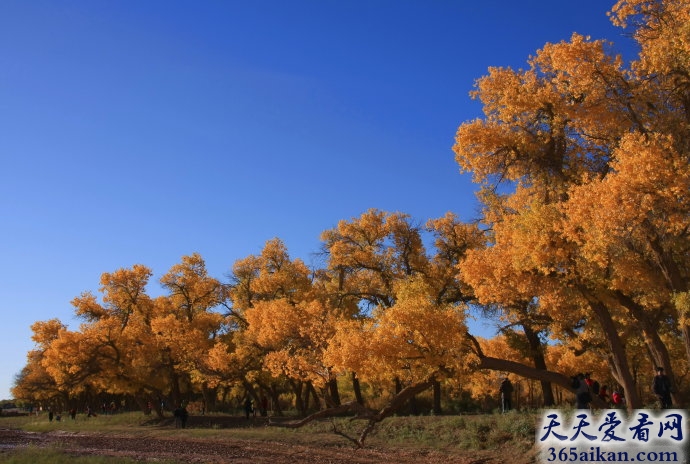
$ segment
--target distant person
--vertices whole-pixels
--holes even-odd
[[[592,398],[591,394],[583,373],[580,373],[572,379],[572,386],[575,390],[576,400],[576,409],[588,409],[591,402]]]
[[[671,382],[668,376],[664,374],[664,370],[663,367],[656,367],[656,374],[653,381],[653,387],[652,385],[653,392],[657,397],[660,409],[668,409],[672,407],[671,393],[672,391]]]
[[[616,408],[623,408],[625,404],[625,400],[624,396],[622,392],[618,390],[614,390],[611,397],[612,399],[613,407]]]
[[[599,393],[600,385],[598,381],[592,379],[591,377],[591,373],[586,373],[585,376],[585,382],[587,383],[591,395],[598,395]]]
[[[174,410],[173,414],[175,419],[175,424],[176,428],[186,428],[186,425],[188,417],[188,412],[184,406],[181,404]]]
[[[52,422],[54,417],[54,414],[52,408],[50,408],[48,414],[49,422]]]
[[[506,413],[512,409],[512,402],[513,386],[509,379],[506,376],[502,381],[499,390],[501,397],[502,412]]]
[[[244,403],[244,407],[246,418],[249,419],[252,412],[254,412],[253,401],[248,397],[247,397]]]
[[[608,406],[610,403],[610,398],[608,393],[606,384],[599,389],[598,397]]]

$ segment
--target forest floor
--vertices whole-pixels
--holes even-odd
[[[451,447],[431,447],[416,443],[390,443],[374,439],[358,450],[347,440],[333,433],[320,433],[296,434],[292,432],[274,433],[274,427],[266,427],[266,420],[262,418],[248,420],[243,417],[221,416],[191,416],[186,429],[176,429],[173,419],[166,419],[153,425],[145,423],[135,429],[78,430],[68,427],[37,431],[7,427],[0,420],[0,463],[8,456],[25,448],[51,448],[72,456],[105,456],[132,460],[138,462],[179,463],[206,463],[211,464],[232,463],[275,464],[288,463],[371,464],[378,463],[423,464],[427,463],[488,464],[506,463],[526,464],[535,462],[534,452],[518,452],[509,444],[491,449],[468,450]],[[247,433],[249,422],[253,432]]]

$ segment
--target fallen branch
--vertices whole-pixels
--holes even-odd
[[[375,426],[379,422],[392,415],[403,406],[405,402],[417,394],[426,390],[433,385],[433,379],[429,379],[429,380],[406,387],[393,397],[389,404],[387,405],[376,414],[370,418],[368,423],[357,441],[359,447],[362,447],[367,436]]]
[[[336,416],[350,412],[354,412],[360,417],[362,416],[369,417],[375,414],[373,410],[366,408],[355,401],[350,401],[339,406],[321,410],[298,421],[284,422],[274,422],[269,419],[269,425],[291,428],[299,428],[315,420],[325,418]]]
[[[404,403],[417,394],[426,390],[433,385],[433,379],[429,380],[406,387],[393,397],[389,403],[378,412],[363,406],[355,401],[348,402],[336,407],[324,409],[308,416],[301,420],[281,423],[269,421],[269,425],[291,428],[299,428],[317,419],[330,418],[350,412],[355,412],[357,418],[367,419],[368,423],[362,431],[357,439],[351,437],[339,430],[332,420],[333,432],[345,438],[354,444],[358,448],[362,448],[365,440],[368,435],[375,427],[377,423],[392,415],[404,405]]]

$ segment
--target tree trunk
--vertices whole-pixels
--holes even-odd
[[[217,401],[218,387],[213,388],[209,388],[207,383],[202,384],[202,395],[204,403],[206,414],[210,411],[216,411],[217,405]]]
[[[299,414],[303,416],[306,414],[305,404],[302,396],[303,390],[303,382],[299,381],[290,380],[290,385],[292,386],[293,392],[295,396],[295,406]]]
[[[529,345],[531,357],[535,368],[545,370],[547,369],[544,353],[543,345],[537,332],[533,330],[529,324],[522,324],[523,329]],[[543,401],[543,406],[548,407],[553,406],[555,402],[551,384],[547,381],[540,381]]]
[[[318,410],[322,409],[321,401],[317,391],[311,382],[308,382],[308,390],[311,394],[315,409]]]
[[[382,409],[375,415],[369,419],[369,423],[361,433],[357,442],[361,448],[369,433],[371,432],[377,423],[394,414],[406,402],[413,398],[418,394],[426,390],[432,386],[433,382],[431,379],[427,381],[412,385],[401,390],[391,401],[391,402]]]
[[[305,416],[307,415],[310,407],[310,401],[311,395],[310,397],[311,392],[309,387],[310,383],[306,383],[303,391],[304,395],[303,404],[303,410],[302,415]]]
[[[282,408],[281,408],[279,399],[280,397],[280,391],[272,385],[270,391],[271,395],[271,399],[273,414],[280,417],[283,416]]]
[[[331,378],[328,383],[329,396],[331,401],[334,404],[329,404],[329,407],[336,407],[341,405],[341,401],[338,388],[337,379],[335,378]]]
[[[433,401],[432,408],[434,415],[438,415],[442,414],[441,401],[441,383],[437,380],[434,379],[432,384],[433,390]]]
[[[631,372],[627,358],[624,344],[619,336],[615,324],[607,307],[588,292],[584,290],[583,294],[587,299],[605,335],[605,339],[612,357],[618,379],[624,389],[628,410],[639,409],[642,407]]]
[[[690,325],[685,324],[681,328],[682,337],[685,350],[687,364],[690,366]]]
[[[654,226],[646,219],[643,223],[650,239],[649,243],[656,256],[656,263],[659,267],[661,272],[668,284],[669,290],[674,293],[679,292],[686,292],[690,290],[690,283],[672,255],[664,250]],[[686,324],[681,328],[687,361],[690,365],[690,327]],[[678,313],[677,317],[681,319],[683,315]]]
[[[356,402],[361,405],[364,405],[364,402],[361,390],[361,386],[358,378],[355,372],[352,372],[351,375],[352,384]]]
[[[475,366],[478,370],[485,369],[496,371],[509,372],[525,378],[541,381],[546,381],[551,384],[558,385],[571,392],[575,393],[575,389],[571,386],[571,377],[552,371],[539,369],[513,361],[486,356],[481,349],[481,347],[475,337],[468,333],[466,336],[473,347],[473,350],[479,359],[479,363]],[[594,395],[593,404],[601,409],[607,406],[598,396]]]
[[[169,406],[173,409],[177,408],[181,402],[181,392],[179,382],[179,377],[175,371],[173,366],[171,364],[170,369],[171,397],[172,405]]]
[[[647,312],[631,298],[625,295],[620,292],[616,292],[614,296],[619,303],[628,311],[641,328],[645,342],[648,348],[653,361],[656,366],[663,367],[666,374],[671,381],[672,385],[677,386],[675,379],[674,370],[667,347],[661,338],[658,332],[658,318],[650,318]],[[672,400],[675,405],[681,405],[682,400],[677,391],[679,389],[675,388],[672,394]]]

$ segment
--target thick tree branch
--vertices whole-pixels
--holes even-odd
[[[365,439],[377,424],[393,414],[398,410],[411,398],[417,394],[426,390],[433,385],[433,378],[426,381],[411,385],[405,388],[395,395],[389,403],[378,412],[365,407],[354,401],[349,402],[337,407],[325,409],[317,412],[301,420],[297,421],[282,423],[268,421],[270,425],[292,428],[299,428],[315,420],[339,415],[351,412],[356,412],[356,418],[361,418],[368,419],[368,423],[362,431],[358,439],[350,437],[339,430],[334,423],[333,427],[334,433],[342,436],[352,442],[359,448],[363,447]]]

